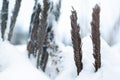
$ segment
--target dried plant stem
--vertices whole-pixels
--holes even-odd
[[[99,32],[100,23],[99,25],[100,19],[99,20],[100,12],[100,8],[97,4],[93,9],[92,18],[91,26],[92,28],[92,36],[93,50],[93,55],[95,59],[95,65],[94,63],[95,71],[96,72],[101,66],[101,60],[100,47],[100,30]]]
[[[39,68],[41,68],[44,72],[45,70],[48,58],[49,54],[48,56],[47,48],[48,48],[47,44],[47,40],[48,36],[46,35],[48,35],[47,30],[48,26],[47,21],[48,13],[50,6],[50,4],[48,0],[43,0],[43,8],[41,11],[40,5],[39,3],[37,7],[35,6],[34,5],[35,10],[32,15],[30,27],[31,31],[30,29],[30,40],[28,44],[27,48],[29,52],[29,56],[28,54],[29,58],[31,54],[36,58],[36,67]],[[37,4],[37,0],[35,0],[35,4]]]
[[[39,21],[39,16],[41,11],[40,4],[38,4],[35,12],[34,19],[33,26],[31,34],[30,40],[28,44],[27,49],[29,53],[29,58],[32,53],[34,57],[36,57],[38,46],[37,35],[40,19]]]
[[[74,52],[74,58],[77,69],[77,73],[79,76],[79,74],[83,67],[82,60],[82,54],[81,43],[81,39],[79,33],[80,28],[78,24],[77,23],[77,14],[75,10],[73,10],[72,13],[71,17],[70,15],[71,21],[71,25],[72,29],[71,33],[72,37],[72,40]]]
[[[38,0],[34,0],[35,4],[34,2],[33,12],[31,16],[31,18],[29,30],[29,36],[28,36],[29,38],[32,32],[32,30],[34,23],[35,17],[36,7],[37,9]]]
[[[47,36],[47,25],[48,27],[47,23],[48,11],[50,7],[50,4],[48,0],[43,0],[43,6],[44,6],[41,16],[42,14],[41,18],[40,22],[41,21],[39,25],[40,26],[38,30],[39,30],[37,37],[38,35],[38,42],[39,46],[38,44],[38,50],[37,63],[37,68],[39,68],[39,65],[43,71],[44,67],[43,65],[46,65],[46,62],[42,63],[41,64],[41,60],[40,55],[42,57],[46,54],[48,53],[43,53],[43,47],[45,40]],[[45,62],[47,60],[46,58]],[[44,54],[44,55],[43,56],[43,54]],[[44,56],[44,58],[45,58],[45,57]]]

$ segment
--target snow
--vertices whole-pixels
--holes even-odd
[[[101,31],[101,34],[106,41],[107,41],[110,46],[113,40],[114,42],[114,38],[112,38],[116,36],[115,35],[111,35],[115,32],[113,31],[117,32],[114,28],[118,19],[120,15],[120,7],[119,3],[120,1],[118,0],[109,0],[111,1],[107,0],[103,0],[102,2],[101,0],[101,11],[100,15],[102,16],[100,20],[101,20],[101,29],[100,27]]]
[[[120,68],[119,70],[120,64],[120,53],[119,55],[120,44],[118,45],[116,45],[112,47],[109,46],[104,39],[103,40],[101,36],[101,53],[102,61],[101,59],[102,65],[101,67],[95,74],[94,69],[93,62],[94,64],[94,59],[92,55],[92,42],[90,36],[86,36],[88,37],[83,38],[82,43],[83,43],[82,47],[83,53],[83,60],[82,58],[83,65],[83,69],[80,73],[78,77],[76,73],[76,68],[74,64],[72,63],[74,63],[73,58],[73,54],[72,47],[68,46],[64,47],[63,53],[61,54],[63,54],[65,59],[64,60],[63,65],[64,63],[64,68],[62,72],[54,79],[57,80],[81,80],[79,79],[84,80],[89,80],[87,79],[94,80],[119,80],[120,78],[119,73],[120,75]]]
[[[0,44],[0,80],[50,80],[42,71],[38,71],[31,63],[28,58],[23,55],[23,54],[18,51],[16,47],[7,42],[4,42]]]
[[[120,64],[119,60],[120,62],[120,56],[119,52],[120,46],[118,43],[117,45],[115,45],[110,48],[110,52],[106,57],[106,62],[105,60],[106,64],[106,65],[104,69],[105,72],[102,74],[106,74],[103,76],[107,79],[112,80],[116,79],[114,80],[119,80],[120,78],[119,73],[120,75],[120,69],[119,68]],[[105,79],[104,78],[104,80],[105,80]]]
[[[120,51],[120,37],[119,39],[120,33],[120,22],[118,21],[120,16],[120,4],[119,6],[120,1],[118,0],[100,0],[102,1],[96,0],[90,0],[92,1],[86,0],[62,0],[61,10],[60,13],[61,13],[58,22],[53,22],[54,29],[55,35],[55,39],[56,43],[59,47],[59,51],[54,54],[57,54],[53,57],[54,56],[49,56],[49,61],[47,65],[46,72],[42,72],[42,70],[38,70],[34,65],[34,60],[29,60],[27,56],[26,45],[27,44],[23,45],[15,46],[6,41],[2,42],[0,39],[0,80],[120,80]],[[90,24],[92,17],[91,18],[92,9],[97,2],[99,4],[101,8],[100,19],[101,42],[101,62],[102,64],[100,69],[96,72],[94,72],[94,68],[93,63],[94,65],[93,51],[91,38],[90,36],[91,28]],[[78,19],[78,23],[80,26],[80,34],[82,38],[82,48],[83,56],[82,60],[83,64],[83,68],[79,75],[77,75],[76,68],[74,60],[74,54],[71,39],[71,35],[70,30],[71,32],[70,18],[72,7],[77,11]],[[29,27],[30,19],[30,17],[32,13],[34,2],[34,0],[29,0],[29,5],[28,3],[26,7],[27,0],[22,0],[22,2],[19,15],[16,24],[16,28],[22,26],[23,28],[24,26],[23,31],[28,31]],[[15,0],[9,0],[10,2],[8,26],[9,26],[10,18],[13,8],[14,4],[13,6]],[[54,0],[54,5],[58,3],[58,0]],[[1,11],[2,0],[0,0],[0,9]],[[54,64],[56,63],[51,61],[57,60],[57,64]],[[6,36],[9,30],[10,29],[7,29],[6,34]],[[43,5],[41,0],[38,1]]]
[[[74,79],[76,76],[77,75],[76,68],[74,60],[73,52],[73,48],[70,46],[62,46],[61,49],[62,53],[61,54],[63,57],[63,62],[60,63],[64,66],[61,67],[63,67],[61,72],[58,76],[58,78],[57,76],[55,80],[74,80]]]
[[[92,54],[92,42],[90,36],[88,36],[82,39],[83,46],[82,48],[83,52],[83,61],[82,59],[83,65],[83,69],[80,73],[79,76],[77,76],[76,69],[74,61],[73,50],[72,46],[61,45],[60,48],[61,51],[63,51],[59,53],[62,57],[61,65],[58,66],[58,68],[62,67],[61,72],[52,79],[51,77],[51,79],[44,73],[40,70],[37,70],[31,63],[27,56],[25,54],[27,53],[24,53],[26,49],[25,50],[25,45],[19,46],[15,46],[6,41],[1,43],[0,44],[0,80],[80,80],[78,79],[86,80],[90,79],[91,80],[119,80],[120,78],[119,74],[120,74],[120,54],[119,55],[120,44],[115,45],[111,47],[106,43],[104,39],[101,38],[101,49],[102,65],[100,69],[95,74],[93,65],[94,61]],[[53,74],[52,71],[48,70],[50,71],[49,73]],[[51,69],[56,67],[53,66]],[[89,43],[89,47],[88,45]],[[50,69],[49,67],[48,69]]]
[[[21,29],[24,29],[21,31],[28,32],[29,30],[29,26],[31,18],[30,16],[32,15],[33,8],[34,4],[34,0],[29,0],[29,4],[27,0],[22,0],[21,2],[21,6],[19,14],[17,18],[16,27],[26,27]]]

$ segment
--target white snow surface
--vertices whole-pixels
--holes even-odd
[[[83,46],[82,44],[83,56],[82,60],[83,64],[83,68],[79,75],[80,76],[77,76],[76,71],[76,69],[74,61],[72,46],[70,49],[70,46],[67,46],[62,50],[67,52],[64,53],[63,51],[63,55],[65,58],[63,63],[64,65],[64,70],[54,79],[57,80],[89,80],[87,79],[92,80],[119,80],[120,78],[119,73],[120,75],[120,68],[119,70],[120,64],[120,53],[119,55],[120,44],[116,45],[112,47],[111,47],[106,43],[104,39],[101,38],[101,64],[102,62],[101,68],[97,71],[99,72],[94,72],[94,65],[93,67],[94,61],[92,49],[92,42],[90,36],[88,36],[82,39]]]
[[[0,80],[81,80],[89,80],[87,79],[94,80],[119,80],[120,78],[119,74],[120,74],[120,54],[119,55],[120,44],[115,45],[111,47],[101,38],[101,59],[102,64],[100,70],[99,68],[98,72],[94,72],[94,68],[93,63],[94,63],[94,59],[92,55],[92,42],[90,36],[88,36],[82,39],[83,46],[82,51],[83,49],[83,60],[82,58],[83,65],[83,69],[77,77],[77,74],[76,69],[74,61],[73,50],[72,46],[69,46],[61,45],[60,50],[63,52],[59,53],[62,57],[63,59],[61,63],[62,67],[63,67],[60,73],[55,76],[57,77],[52,78],[48,77],[46,73],[42,72],[42,71],[35,68],[31,63],[27,56],[27,52],[25,52],[25,47],[23,50],[23,44],[22,47],[18,46],[17,47],[12,45],[8,42],[4,42],[0,43]],[[52,70],[48,70],[50,71],[48,73],[52,75]],[[53,66],[51,69],[56,67]],[[58,68],[60,67],[59,65]],[[89,43],[89,47],[88,45]],[[51,68],[47,68],[49,69]]]
[[[0,44],[0,80],[50,80],[42,71],[38,71],[31,63],[27,57],[18,50],[17,49],[16,47],[7,42],[4,42]]]
[[[4,42],[0,41],[0,80],[120,80],[120,50],[120,37],[119,39],[120,33],[120,27],[119,23],[116,27],[116,22],[117,22],[120,16],[120,0],[69,0],[62,0],[61,10],[61,14],[59,20],[59,21],[54,23],[55,35],[55,40],[59,47],[60,52],[58,57],[62,56],[62,61],[61,59],[60,63],[55,66],[52,64],[47,64],[47,68],[45,73],[33,66],[26,55],[27,55],[26,49],[26,45],[18,46],[11,45],[10,43],[6,41]],[[94,72],[94,65],[93,67],[94,61],[92,49],[92,42],[90,36],[90,26],[92,10],[96,3],[98,3],[99,4],[101,8],[100,19],[101,42],[101,64],[102,62],[101,68],[97,71],[99,72]],[[74,59],[73,49],[71,41],[71,37],[70,30],[71,32],[70,18],[72,7],[72,5],[77,12],[78,16],[78,22],[81,28],[80,35],[81,33],[82,39],[82,44],[83,56],[82,60],[83,64],[83,69],[77,77],[77,74]],[[18,17],[16,24],[16,25],[23,26],[25,31],[28,31],[29,24],[34,2],[32,1],[34,0],[29,0],[29,5],[26,0],[22,0],[21,8]],[[10,18],[13,8],[14,4],[13,6],[15,0],[9,0],[10,2],[10,7],[9,14],[8,25],[9,27]],[[56,73],[54,68],[56,68],[60,69],[60,73]],[[54,4],[59,3],[57,2],[59,1],[55,0],[56,1],[50,0],[54,2]],[[0,9],[2,4],[2,0],[0,0]],[[7,29],[6,34],[7,35],[9,29]],[[43,0],[39,0],[40,4]]]

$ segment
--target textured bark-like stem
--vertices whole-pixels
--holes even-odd
[[[47,37],[48,34],[47,31],[48,24],[47,23],[48,12],[50,5],[48,1],[49,0],[43,0],[43,5],[44,3],[43,8],[43,10],[40,9],[40,5],[38,3],[37,9],[35,5],[34,8],[36,8],[36,10],[37,11],[33,12],[31,20],[30,29],[31,29],[30,32],[30,36],[31,34],[30,40],[28,44],[27,48],[29,52],[29,56],[28,54],[29,58],[32,53],[33,55],[37,60],[36,61],[36,67],[39,68],[41,68],[44,72],[45,70],[48,58],[49,54],[48,56],[47,48],[47,44],[46,46],[47,40],[48,35]],[[37,0],[35,0],[35,4],[37,4]]]
[[[47,50],[48,47],[45,45],[43,48],[43,54],[41,55],[40,66],[43,71],[45,71],[48,59],[48,55],[49,57]]]
[[[40,22],[41,20],[39,27],[40,25],[38,35],[38,45],[39,43],[38,47],[39,49],[38,50],[37,63],[37,68],[39,68],[39,65],[43,71],[44,68],[43,67],[44,63],[41,63],[40,55],[42,55],[41,57],[45,55],[42,54],[46,54],[43,52],[43,47],[47,34],[47,23],[48,11],[50,7],[50,4],[48,0],[43,0],[44,7],[42,13],[41,19]]]
[[[16,3],[15,4],[13,13],[11,19],[10,27],[8,37],[8,39],[10,42],[13,34],[13,32],[15,25],[16,21],[19,11],[21,3],[21,0],[16,0]]]
[[[80,28],[78,24],[77,23],[77,14],[75,10],[73,10],[72,13],[71,17],[70,15],[71,21],[71,25],[72,29],[71,33],[72,37],[72,41],[74,52],[74,58],[77,69],[77,73],[79,76],[79,74],[83,67],[82,60],[82,52],[81,43],[81,39],[79,33]]]
[[[1,14],[1,33],[2,35],[1,36],[4,42],[4,36],[7,25],[8,15],[8,11],[9,1],[7,0],[3,0],[3,2]]]
[[[101,60],[100,47],[100,33],[99,29],[100,25],[100,17],[99,19],[100,15],[100,7],[97,5],[93,8],[92,19],[91,25],[92,29],[92,36],[93,50],[93,54],[95,61],[94,68],[95,66],[95,73],[101,66]]]
[[[29,38],[32,32],[32,29],[34,24],[35,18],[35,14],[38,2],[38,0],[33,0],[35,1],[33,9],[33,14],[32,12],[31,18],[29,30]]]
[[[27,47],[28,53],[29,58],[32,53],[35,58],[37,54],[38,44],[39,46],[37,39],[38,36],[37,35],[39,25],[40,21],[39,17],[41,10],[40,4],[38,4],[36,10],[35,9],[35,14],[34,19],[33,26],[31,34],[30,40]]]

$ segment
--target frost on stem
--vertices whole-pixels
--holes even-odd
[[[39,30],[38,35],[37,33],[38,38],[38,42],[39,46],[38,44],[38,50],[37,63],[37,68],[41,67],[41,68],[44,72],[44,69],[46,65],[47,61],[46,56],[48,59],[47,55],[48,57],[48,53],[45,52],[45,54],[43,50],[45,50],[45,47],[48,47],[46,46],[44,46],[45,40],[46,42],[47,34],[47,28],[48,26],[47,21],[48,13],[50,6],[50,4],[48,0],[43,0],[43,7],[44,5],[43,10],[41,14],[41,18],[38,30]]]
[[[31,29],[30,32],[30,40],[28,44],[27,49],[29,53],[28,57],[29,56],[30,58],[31,54],[35,57],[33,58],[36,58],[36,67],[39,68],[41,68],[44,72],[46,67],[46,66],[48,58],[49,54],[48,56],[47,48],[48,48],[47,44],[49,43],[47,43],[48,35],[47,37],[48,33],[47,34],[48,25],[47,20],[49,8],[50,8],[50,4],[48,0],[43,0],[43,9],[41,9],[40,4],[39,5],[36,1],[38,0],[35,0],[35,7],[34,5],[35,10],[32,15],[31,19],[30,28]],[[37,3],[37,7],[36,5]]]
[[[19,11],[21,3],[21,0],[16,0],[16,1],[13,12],[11,19],[9,32],[8,37],[8,39],[10,42],[13,34],[13,30],[15,26],[16,21]]]
[[[31,18],[29,30],[29,38],[32,32],[33,24],[34,26],[35,15],[36,7],[37,9],[38,0],[33,0],[35,1],[33,9],[33,14],[32,12]]]
[[[92,29],[92,33],[91,33],[92,35],[91,39],[92,37],[93,49],[93,54],[95,61],[94,68],[95,66],[95,73],[101,66],[101,60],[100,47],[100,33],[99,29],[100,25],[100,18],[99,20],[100,12],[100,7],[96,4],[97,5],[93,8],[92,19],[91,25]]]
[[[4,36],[7,25],[8,15],[8,11],[9,1],[7,0],[3,0],[3,4],[1,14],[1,33],[2,35],[1,36],[4,42]]]
[[[39,17],[41,10],[40,4],[38,4],[36,9],[34,13],[33,27],[31,32],[30,39],[30,40],[27,47],[28,53],[29,58],[32,53],[35,58],[37,54],[38,45],[37,36],[37,34],[40,21]]]
[[[61,3],[61,0],[58,0],[58,2],[54,7],[54,2],[51,2],[51,6],[50,11],[54,16],[55,17],[55,21],[58,21],[60,16]]]
[[[74,52],[74,58],[77,69],[77,73],[79,76],[79,74],[83,67],[82,60],[82,52],[81,43],[81,39],[79,33],[80,28],[78,24],[77,23],[77,14],[75,10],[73,10],[72,13],[71,17],[70,15],[71,22],[71,26],[72,28],[71,33],[72,37],[72,41]]]

